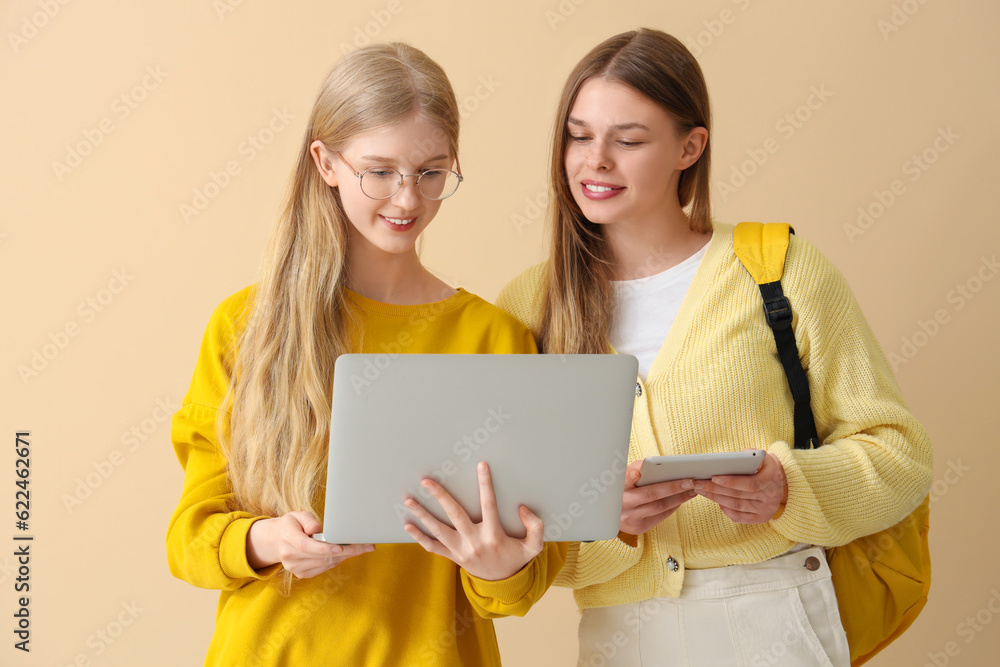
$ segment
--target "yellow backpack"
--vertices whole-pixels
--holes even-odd
[[[929,495],[915,511],[898,524],[884,531],[860,538],[846,545],[827,549],[827,557],[850,650],[852,667],[862,665],[902,634],[914,621],[926,603],[931,579],[930,553],[928,544]],[[791,325],[792,315],[791,304],[783,293],[780,282],[792,227],[784,223],[743,222],[737,225],[734,232],[734,251],[761,290],[767,321],[775,336],[779,359],[783,365],[794,400],[794,448],[807,449],[820,446],[811,409],[808,383],[799,358]]]

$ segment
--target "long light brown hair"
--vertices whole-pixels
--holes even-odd
[[[566,176],[565,157],[568,138],[567,121],[580,87],[591,78],[600,77],[629,86],[663,108],[673,119],[678,134],[684,134],[697,127],[705,127],[711,135],[711,116],[707,88],[699,65],[685,46],[675,38],[658,30],[642,28],[612,37],[591,50],[575,67],[564,86],[556,118],[550,168],[552,244],[544,281],[544,295],[538,342],[546,353],[604,353],[608,351],[607,338],[614,310],[614,296],[611,285],[615,260],[613,250],[601,226],[586,219],[574,198]],[[681,173],[678,185],[678,199],[682,207],[689,207],[688,216],[691,230],[704,234],[711,230],[709,186],[710,146],[707,138],[704,151],[696,162]]]
[[[234,341],[231,383],[221,413],[231,408],[231,418],[218,420],[218,435],[227,459],[232,508],[275,517],[299,509],[321,516],[321,491],[325,485],[334,363],[338,355],[355,350],[361,330],[349,317],[346,290],[348,279],[348,224],[338,191],[323,180],[309,150],[317,139],[330,151],[340,151],[358,135],[398,123],[416,111],[439,127],[457,158],[459,126],[459,111],[454,92],[443,70],[421,51],[402,43],[371,45],[348,54],[329,72],[315,101],[281,213],[265,250],[243,333]]]

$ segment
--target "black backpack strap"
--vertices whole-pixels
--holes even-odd
[[[792,311],[790,302],[783,292],[780,280],[789,237],[794,231],[788,224],[739,223],[734,234],[734,242],[736,253],[758,285],[762,297],[766,320],[774,336],[779,359],[783,367],[794,402],[794,448],[809,449],[820,446],[811,405],[811,396],[807,378],[800,361],[792,327]]]
[[[820,445],[811,408],[811,396],[807,378],[800,361],[792,327],[792,313],[790,300],[783,294],[780,280],[758,286],[762,295],[767,322],[774,336],[779,359],[783,367],[794,401],[794,448],[809,449]]]

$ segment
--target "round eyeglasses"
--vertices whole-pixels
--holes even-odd
[[[430,200],[442,200],[454,194],[464,179],[459,172],[448,169],[428,169],[416,174],[403,174],[396,169],[385,167],[372,167],[360,173],[337,151],[339,157],[359,179],[362,192],[371,199],[381,200],[391,198],[401,189],[406,178],[410,176],[416,177],[415,184],[421,195]]]

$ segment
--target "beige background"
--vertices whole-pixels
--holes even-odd
[[[121,0],[13,0],[0,4],[0,54],[3,216],[0,220],[0,272],[3,311],[0,487],[0,664],[200,665],[212,630],[216,595],[170,577],[162,541],[183,480],[158,401],[174,410],[187,388],[206,319],[219,300],[252,281],[318,86],[327,69],[365,32],[379,40],[406,40],[442,63],[464,107],[462,165],[468,180],[424,235],[423,257],[443,278],[492,300],[506,280],[544,256],[543,204],[551,125],[558,90],[573,64],[593,45],[612,34],[642,25],[662,28],[697,48],[715,106],[713,201],[717,220],[789,220],[845,273],[887,354],[911,353],[896,373],[912,408],[931,433],[937,451],[932,530],[935,577],[930,603],[911,631],[872,665],[993,665],[1000,650],[1000,582],[994,472],[1000,456],[993,423],[999,398],[996,338],[1000,284],[990,263],[1000,248],[996,196],[999,4],[991,1],[887,0],[817,3],[770,0],[651,2],[565,0],[464,3],[405,0],[337,3],[234,0],[140,3]],[[504,657],[509,665],[568,665],[574,661],[576,612],[568,590],[555,589],[525,618],[498,622]],[[13,650],[14,432],[32,432],[31,655]],[[232,160],[239,170],[188,223],[180,211]],[[855,235],[859,206],[879,215]],[[746,163],[766,145],[772,150],[763,166]],[[66,173],[69,148],[88,153]],[[22,378],[37,351],[39,372]],[[248,135],[270,143],[248,150]],[[925,171],[910,158],[926,153]],[[732,182],[734,168],[753,174]],[[783,118],[799,113],[799,128]]]

